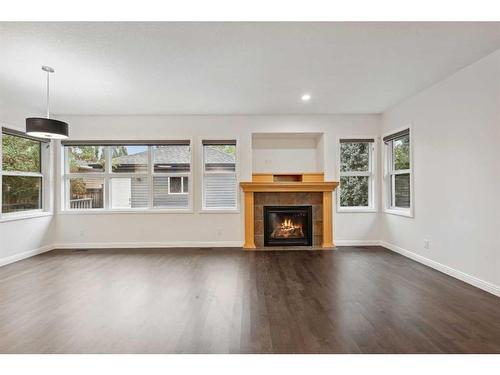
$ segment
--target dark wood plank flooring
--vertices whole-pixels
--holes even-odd
[[[60,250],[47,253],[0,268],[0,352],[5,353],[500,353],[500,298],[496,297],[380,247],[343,247],[336,251],[300,251],[245,252],[240,249],[214,249]]]

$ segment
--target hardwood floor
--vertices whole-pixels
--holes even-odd
[[[0,352],[5,353],[500,353],[500,298],[489,294],[380,247],[343,247],[336,251],[300,251],[246,252],[236,249],[193,249],[53,251],[0,268]]]

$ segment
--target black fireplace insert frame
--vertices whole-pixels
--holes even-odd
[[[293,206],[264,206],[263,214],[264,216],[264,246],[312,246],[313,231],[312,205],[304,206],[299,206],[295,205]],[[305,237],[298,239],[296,238],[292,239],[288,238],[284,239],[271,238],[271,230],[272,232],[270,216],[271,213],[285,214],[296,213],[306,213],[306,219],[304,222],[305,228],[302,229],[305,231]]]

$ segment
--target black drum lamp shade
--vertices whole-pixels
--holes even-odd
[[[53,119],[45,118],[39,118],[34,117],[26,119],[26,133],[31,136],[44,138],[57,139],[64,139],[68,137],[68,124],[65,122]]]
[[[53,68],[46,66],[42,66],[42,70],[47,73],[47,118],[34,117],[26,118],[26,133],[31,136],[40,138],[57,139],[64,139],[69,137],[69,127],[67,123],[59,120],[51,119],[50,116],[49,87],[49,74],[55,72]]]

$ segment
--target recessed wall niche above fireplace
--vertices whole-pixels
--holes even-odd
[[[264,246],[312,246],[312,236],[313,232],[312,217],[312,206],[264,206],[263,212],[264,216]]]

